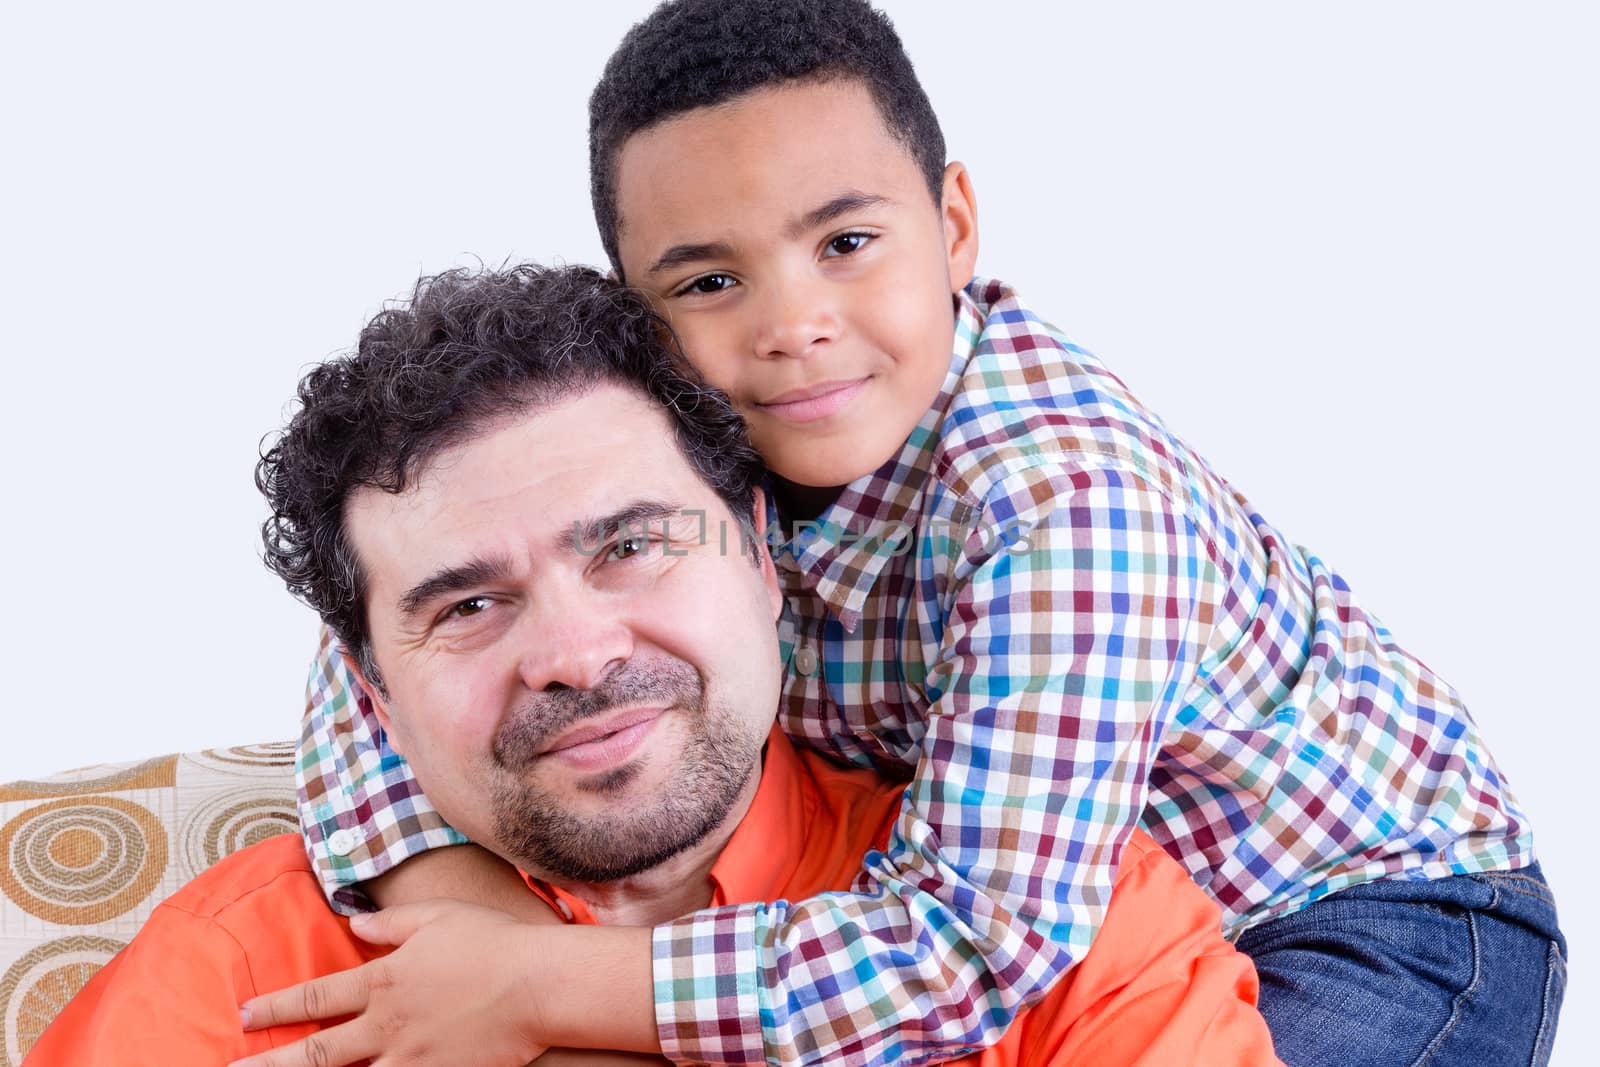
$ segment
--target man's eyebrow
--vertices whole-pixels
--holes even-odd
[[[608,514],[584,520],[578,520],[560,534],[557,544],[560,548],[588,556],[594,556],[604,544],[620,530],[626,527],[642,529],[647,523],[657,520],[666,520],[683,512],[680,504],[657,499],[641,499],[632,502]]]
[[[699,244],[688,243],[676,245],[670,248],[651,265],[646,272],[646,276],[654,276],[680,267],[686,264],[710,259],[731,258],[733,253],[732,247],[723,242],[708,242]]]
[[[400,597],[398,605],[401,618],[411,618],[432,602],[447,594],[459,592],[503,579],[513,568],[505,558],[489,558],[479,557],[462,564],[441,569],[416,584]]]
[[[788,237],[795,238],[851,212],[890,203],[886,197],[852,190],[840,194],[792,221],[787,228]]]

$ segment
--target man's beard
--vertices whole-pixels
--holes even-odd
[[[627,663],[592,690],[559,690],[538,695],[497,733],[493,747],[495,761],[508,775],[493,791],[495,833],[501,846],[524,868],[579,882],[601,883],[644,872],[699,842],[726,817],[757,764],[759,744],[742,736],[739,717],[728,709],[707,706],[702,681],[690,665],[674,660],[658,664]],[[547,741],[577,722],[620,706],[641,703],[660,705],[683,717],[686,733],[683,750],[666,786],[648,809],[635,807],[612,814],[582,815],[570,811],[555,797],[521,777]],[[636,764],[627,763],[580,785],[586,792],[619,794],[639,773]]]

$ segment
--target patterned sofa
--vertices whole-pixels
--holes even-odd
[[[133,763],[89,767],[44,779],[0,784],[0,1007],[0,1067],[16,1067],[57,1012],[133,935],[159,902],[223,856],[271,836],[297,830],[293,774],[294,743],[284,742],[172,755]]]

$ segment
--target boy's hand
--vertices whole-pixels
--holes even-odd
[[[510,863],[476,844],[436,848],[409,858],[364,885],[379,908],[437,900],[454,900],[495,908],[527,921],[559,922],[553,911],[535,894],[530,892],[522,878]]]
[[[391,954],[352,969],[255,998],[241,1006],[241,1022],[247,1030],[348,1016],[354,1018],[280,1049],[235,1062],[231,1067],[335,1067],[370,1059],[376,1064],[471,1064],[487,1067],[521,1067],[545,1051],[536,1007],[539,999],[529,964],[537,958],[533,935],[538,929],[498,910],[438,899],[352,918],[352,931],[369,943],[400,946]]]
[[[546,1052],[531,1067],[670,1067],[672,1062],[658,1055],[586,1049],[555,1048]]]

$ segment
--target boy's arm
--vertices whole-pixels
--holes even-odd
[[[1087,949],[1105,911],[1118,857],[1144,806],[1150,767],[1202,652],[1198,609],[1215,577],[1204,543],[1181,508],[1128,472],[1055,470],[1018,474],[989,498],[988,531],[1013,522],[1028,542],[1027,551],[981,550],[976,533],[949,572],[940,655],[924,683],[930,700],[922,756],[887,849],[869,854],[856,893],[703,912],[656,929],[654,941],[657,1014],[663,1051],[676,1062],[925,1063],[994,1043],[1022,1005],[1036,1001]]]

